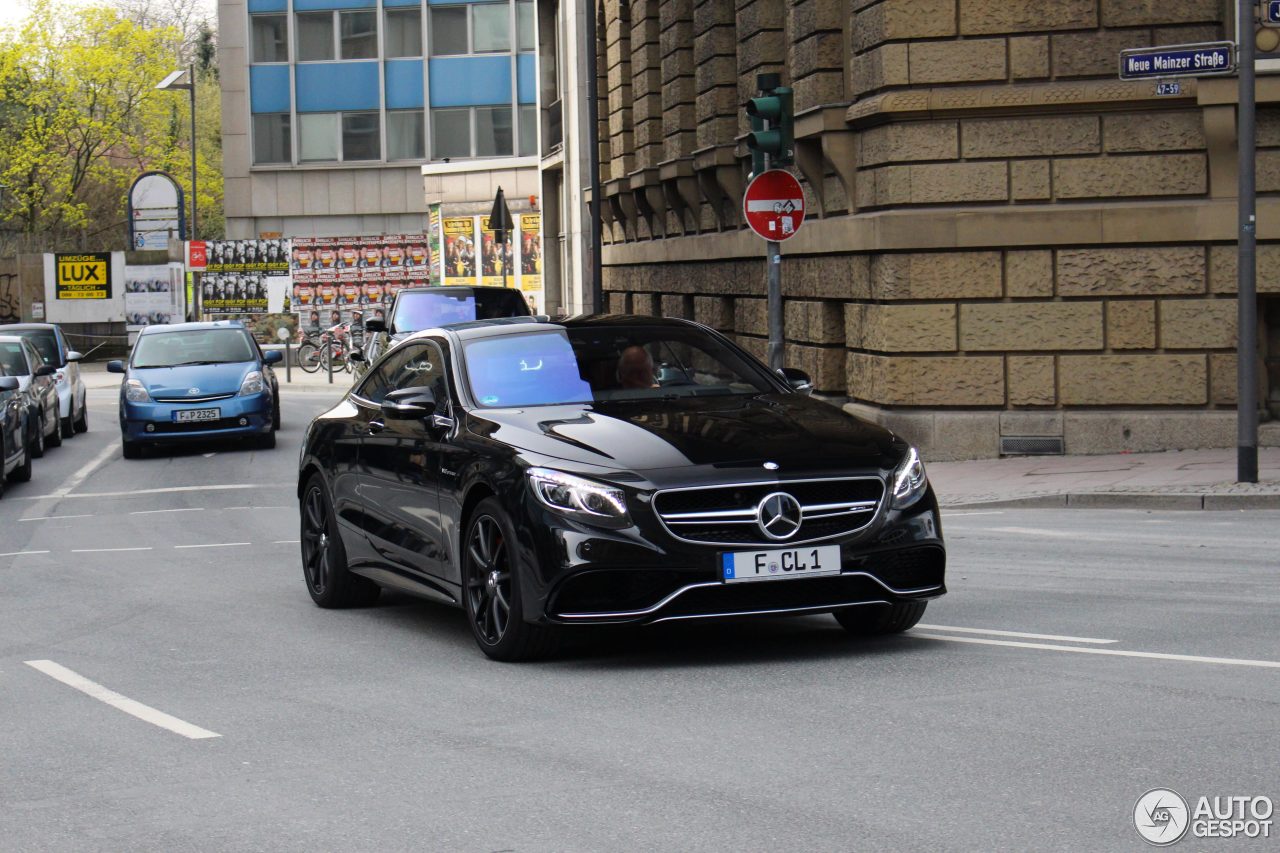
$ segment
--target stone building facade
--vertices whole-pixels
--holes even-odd
[[[610,310],[691,318],[723,330],[763,357],[766,337],[764,243],[744,228],[739,208],[749,169],[744,105],[759,73],[776,72],[796,91],[796,172],[805,187],[810,214],[803,231],[782,247],[788,364],[808,369],[820,390],[920,443],[932,459],[995,456],[1005,440],[1035,438],[1074,454],[1234,444],[1236,386],[1236,159],[1234,78],[1184,80],[1179,95],[1156,96],[1153,84],[1118,81],[1118,52],[1125,48],[1234,38],[1230,0],[1036,0],[598,0],[599,145],[604,218],[604,283]],[[1280,242],[1280,178],[1280,77],[1259,77],[1259,277],[1262,359],[1280,357]],[[1280,408],[1280,362],[1270,362],[1261,399]],[[1280,443],[1275,423],[1263,424],[1263,444]]]

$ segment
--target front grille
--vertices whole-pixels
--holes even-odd
[[[730,485],[662,491],[654,496],[653,506],[667,531],[681,540],[716,545],[762,545],[781,547],[845,535],[865,527],[874,517],[884,493],[884,483],[878,478],[864,477]],[[802,522],[795,534],[783,541],[765,536],[757,521],[757,508],[764,498],[775,492],[783,492],[795,498],[802,508]]]
[[[217,401],[230,398],[236,396],[234,392],[215,395],[199,396],[163,397],[157,396],[153,397],[154,402],[184,404],[203,403]]]

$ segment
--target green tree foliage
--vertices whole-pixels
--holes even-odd
[[[202,39],[188,39],[178,27],[140,24],[114,5],[86,7],[55,0],[34,0],[29,18],[18,29],[0,33],[0,230],[9,236],[9,251],[124,248],[127,237],[126,208],[128,186],[141,171],[162,170],[172,175],[189,194],[190,174],[189,100],[185,92],[157,91],[154,85],[197,53]],[[201,236],[220,236],[222,225],[220,106],[216,70],[205,53],[197,70],[197,151]]]

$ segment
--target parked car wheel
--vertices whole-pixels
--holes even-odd
[[[281,425],[281,412],[278,388],[273,396],[272,425],[272,430],[275,431],[279,430]]]
[[[48,447],[60,447],[63,441],[60,422],[57,427],[50,432],[46,437],[45,442]]]
[[[68,417],[61,419],[60,425],[61,437],[64,438],[72,438],[76,433],[73,417],[69,415]]]
[[[83,433],[88,431],[87,400],[81,407],[79,417],[74,420],[74,431],[77,433]]]
[[[137,442],[122,440],[122,454],[125,459],[139,459],[142,455],[142,450],[141,445]]]
[[[32,465],[33,461],[29,446],[23,449],[23,462],[17,467],[10,472],[9,479],[14,482],[26,482],[30,481],[32,474]]]
[[[534,660],[552,653],[558,644],[558,635],[552,627],[527,623],[522,616],[519,573],[516,562],[514,525],[497,499],[487,498],[478,504],[467,526],[463,556],[464,600],[469,626],[481,650],[492,659],[507,662]]]
[[[925,613],[927,602],[904,602],[891,605],[851,607],[832,612],[835,618],[845,630],[852,634],[863,636],[885,635],[904,632],[917,624]]]
[[[39,418],[33,421],[33,429],[29,444],[29,456],[36,459],[44,457],[45,452],[45,428],[43,418]]]
[[[277,441],[275,432],[271,431],[257,439],[257,446],[261,449],[272,449],[276,447]]]
[[[319,475],[313,475],[307,483],[301,501],[301,548],[304,573],[309,593],[316,604],[323,608],[341,608],[370,605],[375,602],[382,590],[376,583],[350,572],[327,488]]]

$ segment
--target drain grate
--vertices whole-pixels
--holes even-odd
[[[1013,455],[1065,455],[1065,450],[1064,438],[1060,437],[1028,436],[1002,436],[1000,440],[1000,452],[1002,456]]]

